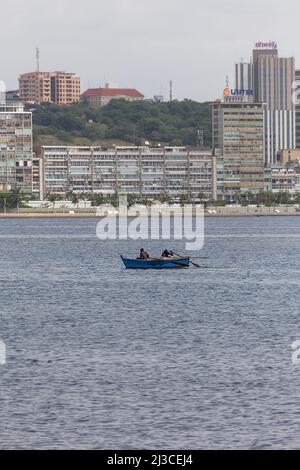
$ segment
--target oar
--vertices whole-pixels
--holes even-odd
[[[195,263],[190,260],[190,263],[195,266],[195,267],[200,268],[200,265],[196,263]],[[176,256],[182,257],[184,256],[177,253],[172,250],[173,254],[177,255]]]

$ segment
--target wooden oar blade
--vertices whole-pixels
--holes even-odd
[[[190,262],[190,263],[198,268],[200,268],[200,265],[191,261],[191,258],[189,262]],[[181,257],[185,257],[182,255],[177,253],[172,250],[172,253],[175,254],[175,255]]]

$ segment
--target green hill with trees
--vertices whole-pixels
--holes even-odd
[[[33,109],[33,129],[36,153],[41,145],[53,145],[57,144],[76,145],[124,144],[139,145],[149,140],[150,144],[177,145],[188,145],[193,146],[197,144],[197,129],[203,130],[204,146],[211,146],[211,112],[209,103],[200,103],[190,100],[154,103],[144,101],[136,102],[129,102],[122,100],[113,100],[106,106],[99,109],[90,108],[85,102],[74,104],[70,106],[60,106],[53,104],[35,105]]]

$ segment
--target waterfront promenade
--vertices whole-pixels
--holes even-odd
[[[245,207],[233,205],[222,207],[216,207],[212,206],[206,209],[205,210],[205,217],[243,217],[247,216],[251,217],[268,216],[300,216],[300,208],[293,205],[282,205],[269,207],[267,206],[249,206]],[[0,213],[0,218],[42,218],[63,217],[67,218],[86,217],[97,217],[97,207],[91,208],[75,208],[72,210],[63,210],[60,208],[51,209],[53,208],[43,209],[37,208],[35,209],[31,208],[21,209],[4,213]],[[107,216],[114,216],[118,213],[117,210],[112,208],[108,212]],[[161,214],[164,215],[163,208]]]

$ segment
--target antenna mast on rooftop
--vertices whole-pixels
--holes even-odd
[[[36,47],[36,71],[39,72],[40,70],[40,52],[39,47]]]
[[[169,83],[169,100],[172,101],[173,99],[173,80],[170,80]]]

